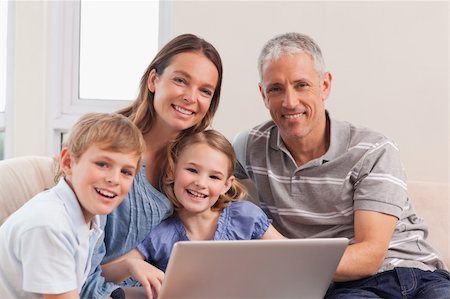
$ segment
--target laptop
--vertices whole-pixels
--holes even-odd
[[[170,258],[158,299],[192,298],[199,299],[228,299],[237,298],[242,299],[281,298],[323,298],[331,282],[338,264],[348,244],[348,238],[323,238],[319,239],[252,240],[226,241],[185,241],[176,243]]]

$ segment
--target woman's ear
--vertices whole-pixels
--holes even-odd
[[[231,187],[235,180],[235,178],[233,175],[231,176],[226,180],[223,190],[224,191],[220,193],[223,194],[224,194],[228,192],[228,191]]]
[[[68,176],[71,175],[72,172],[73,158],[70,151],[67,147],[65,147],[61,150],[60,157],[60,168],[64,173],[64,174]]]
[[[147,81],[147,87],[150,92],[154,93],[156,89],[156,82],[158,75],[155,69],[152,69],[149,74]]]

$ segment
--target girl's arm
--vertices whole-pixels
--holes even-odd
[[[281,234],[274,228],[272,224],[270,224],[267,230],[261,238],[262,239],[285,239],[285,237]]]
[[[158,295],[164,276],[164,272],[145,261],[143,256],[137,249],[133,249],[132,251],[107,263],[102,265],[102,274],[108,282],[109,281],[119,283],[131,276],[132,277],[141,283],[145,290],[148,298],[153,298],[152,291],[152,287],[155,292],[156,297]]]

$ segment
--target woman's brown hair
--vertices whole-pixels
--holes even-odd
[[[172,58],[178,54],[188,52],[200,52],[214,64],[218,72],[218,80],[211,102],[210,106],[205,116],[200,123],[184,131],[185,134],[202,131],[207,128],[210,124],[219,104],[223,70],[221,58],[218,52],[213,45],[203,39],[191,34],[182,34],[169,41],[157,54],[146,70],[140,81],[140,89],[138,97],[131,105],[117,112],[124,115],[131,119],[137,127],[141,130],[142,134],[145,134],[151,130],[155,119],[154,100],[154,93],[149,91],[147,85],[150,72],[154,69],[158,75],[162,75],[167,66],[170,65]]]

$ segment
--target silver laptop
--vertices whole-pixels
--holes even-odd
[[[242,299],[281,298],[323,298],[331,281],[343,253],[348,243],[348,238],[327,238],[320,239],[253,240],[247,241],[192,241],[176,243],[169,261],[164,280],[158,299],[192,298],[199,299],[228,299],[237,298]]]

